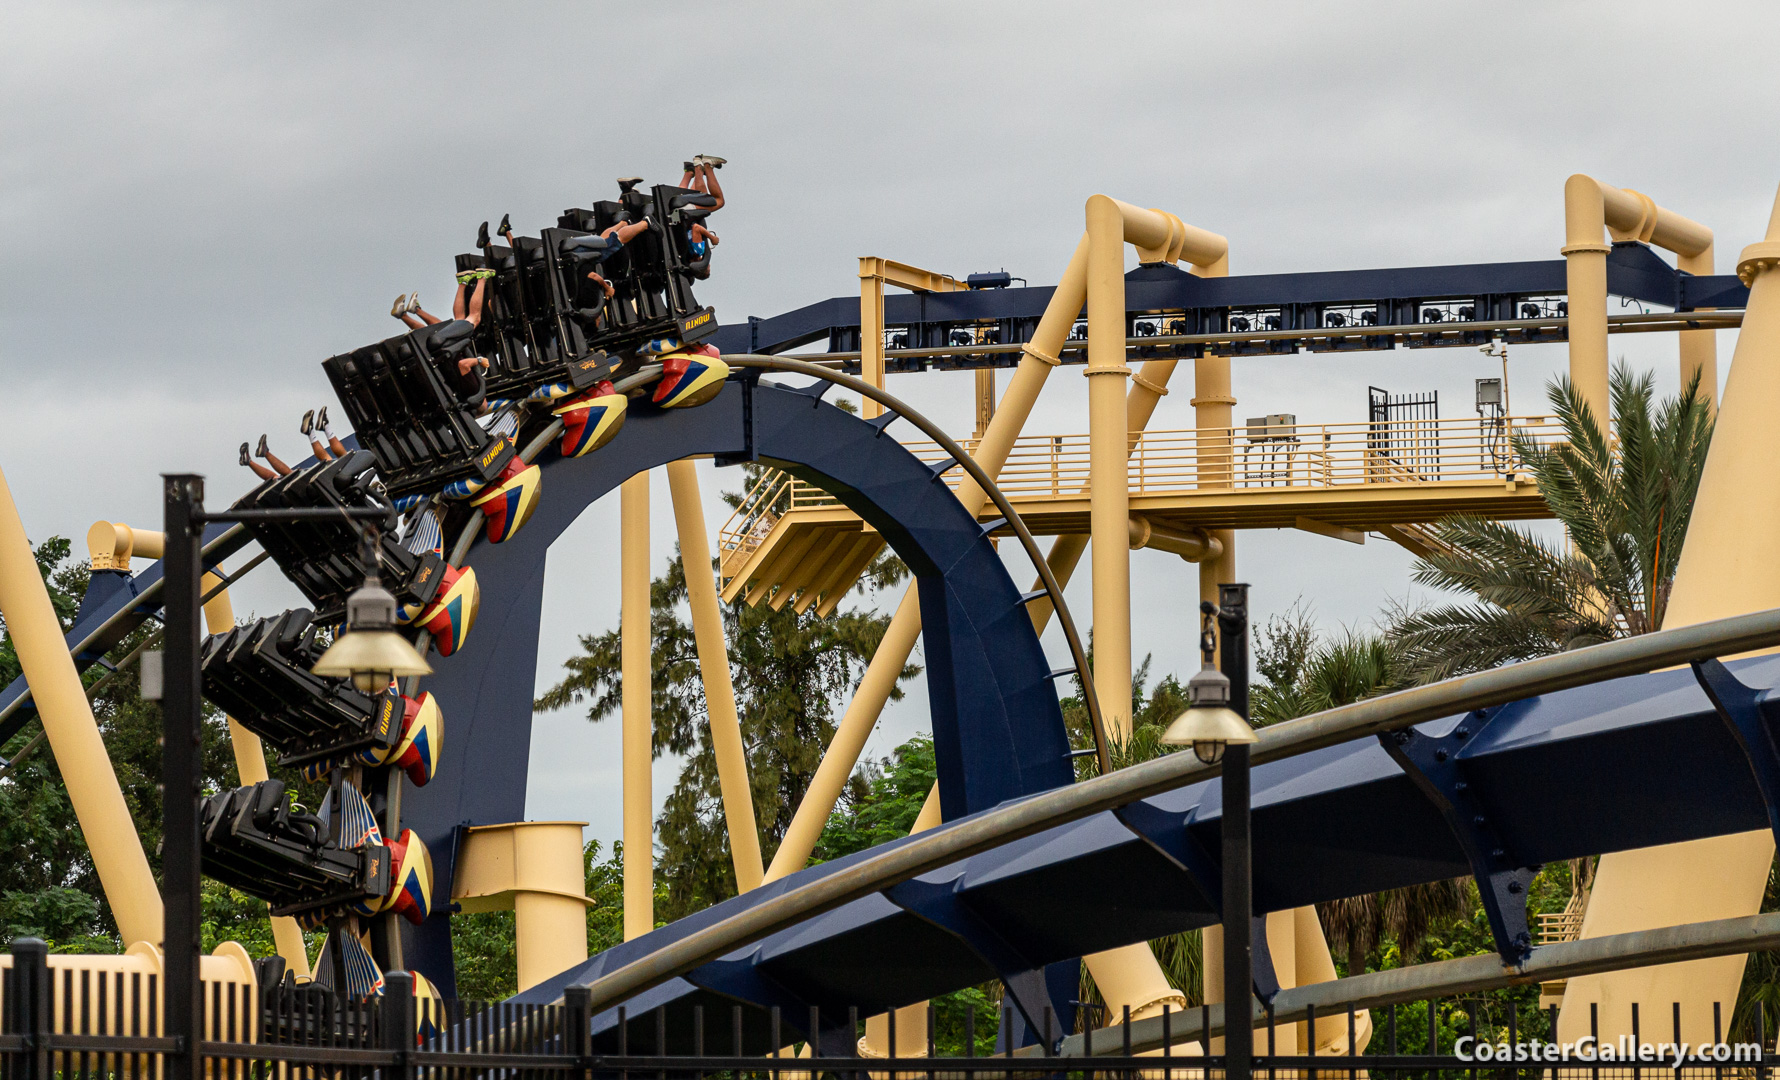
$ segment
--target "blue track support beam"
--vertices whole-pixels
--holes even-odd
[[[1049,665],[1001,557],[948,487],[932,480],[928,466],[870,424],[807,393],[737,376],[709,403],[690,409],[660,410],[638,400],[614,442],[581,459],[563,459],[545,450],[540,505],[526,527],[501,545],[478,544],[469,554],[483,595],[478,621],[466,644],[422,683],[439,701],[447,725],[442,758],[432,784],[405,793],[402,823],[416,830],[434,854],[437,887],[447,889],[454,876],[453,839],[462,826],[524,820],[545,560],[556,538],[590,505],[631,475],[683,458],[709,453],[722,461],[759,460],[826,489],[881,533],[916,577],[923,621],[923,644],[945,820],[1073,781],[1069,746]],[[449,996],[455,991],[447,932],[430,925],[404,929],[404,957]],[[812,989],[803,997],[832,1010],[836,1003]],[[612,547],[587,553],[616,567]]]
[[[1780,844],[1780,747],[1766,705],[1770,692],[1744,685],[1721,661],[1714,659],[1691,664],[1694,674],[1746,757],[1766,808],[1770,828]]]
[[[1127,274],[1127,306],[1131,317],[1179,313],[1188,333],[1224,332],[1232,308],[1273,314],[1283,330],[1323,327],[1323,308],[1372,308],[1381,324],[1419,323],[1424,305],[1470,301],[1475,320],[1518,319],[1520,302],[1568,295],[1565,261],[1554,260],[1200,278],[1163,264],[1140,266]],[[885,297],[885,326],[905,329],[909,348],[945,346],[954,327],[1000,323],[1004,343],[1027,340],[1055,290],[1047,286],[922,294],[891,293]],[[1644,244],[1623,241],[1614,245],[1607,261],[1609,294],[1678,309],[1743,307],[1749,292],[1734,275],[1692,276],[1679,271]],[[858,297],[835,297],[776,316],[721,327],[712,341],[725,352],[782,352],[820,341],[830,352],[858,349],[859,312]],[[948,367],[1012,364],[1016,355],[942,361]],[[892,356],[892,371],[904,362]],[[1444,322],[1448,331],[1462,324]],[[913,361],[917,369],[932,361]]]
[[[1379,743],[1443,815],[1470,864],[1499,954],[1506,964],[1518,966],[1532,950],[1532,939],[1527,918],[1527,890],[1538,869],[1519,864],[1462,770],[1461,756],[1469,741],[1485,727],[1499,710],[1473,712],[1444,736],[1431,736],[1413,728],[1378,735]]]
[[[957,937],[996,971],[1030,1029],[1041,1033],[1045,1025],[1045,1008],[1051,1008],[1055,1039],[1073,1033],[1069,1030],[1056,1030],[1074,995],[1073,990],[1060,1001],[1051,999],[1045,975],[1045,964],[1036,964],[1020,954],[1017,948],[959,897],[957,889],[960,875],[956,872],[944,872],[906,881],[888,890],[884,894],[891,902]]]

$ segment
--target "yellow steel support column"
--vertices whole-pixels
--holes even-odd
[[[976,409],[976,420],[972,438],[980,440],[986,432],[989,424],[993,420],[996,404],[995,392],[996,368],[982,368],[975,371]]]
[[[0,613],[11,636],[66,789],[125,945],[160,942],[164,908],[152,873],[33,554],[5,476],[0,471]]]
[[[518,988],[521,992],[587,958],[587,910],[594,903],[584,895],[583,821],[548,821],[475,826],[466,830],[450,896],[467,913],[514,909]]]
[[[1109,739],[1128,740],[1131,722],[1130,573],[1126,535],[1129,514],[1127,429],[1125,424],[1126,380],[1131,373],[1125,364],[1126,312],[1124,289],[1125,219],[1116,200],[1096,194],[1085,204],[1089,250],[1087,280],[1090,521],[1093,625],[1095,654],[1093,677]]]
[[[1642,193],[1613,187],[1583,174],[1570,175],[1565,184],[1565,243],[1560,252],[1566,257],[1570,378],[1581,400],[1600,423],[1605,424],[1609,414],[1606,258],[1612,247],[1604,242],[1603,229],[1611,232],[1613,240],[1636,240],[1662,247],[1690,261],[1685,270],[1700,265],[1701,258],[1710,267],[1713,236],[1708,228],[1661,207]],[[1702,368],[1709,363],[1715,370],[1715,345],[1710,353],[1700,344],[1699,334],[1711,341],[1712,330],[1684,334],[1682,365],[1685,379],[1690,364]]]
[[[621,670],[623,829],[625,847],[623,860],[624,936],[627,941],[654,929],[651,774],[652,752],[652,699],[649,531],[650,485],[647,471],[627,479],[621,487]]]
[[[1718,378],[1716,360],[1716,330],[1690,330],[1679,332],[1680,384],[1684,388],[1697,373],[1702,394],[1715,411],[1718,400]],[[1703,250],[1693,255],[1683,254],[1677,256],[1677,265],[1680,270],[1698,276],[1709,276],[1715,273],[1714,245],[1709,241]],[[1702,311],[1713,309],[1696,309]]]
[[[965,290],[966,286],[955,278],[880,257],[861,257],[859,273],[861,285],[860,324],[861,379],[875,386],[883,388],[886,369],[883,339],[884,323],[884,287],[888,284],[918,292],[944,292]],[[862,413],[867,419],[882,415],[882,405],[867,397],[862,404]]]
[[[1772,418],[1780,407],[1780,370],[1773,362],[1780,345],[1780,221],[1778,196],[1764,240],[1743,250],[1736,272],[1750,288],[1750,296],[1663,627],[1674,628],[1780,605],[1780,490],[1773,484],[1773,462],[1780,448]],[[1775,852],[1770,831],[1759,831],[1611,854],[1601,857],[1582,932],[1592,937],[1756,913]],[[1570,979],[1560,1015],[1560,1038],[1573,1039],[1588,1031],[1591,1004],[1597,1006],[1603,1039],[1629,1030],[1630,1005],[1635,1002],[1655,1016],[1680,1001],[1683,1027],[1679,1038],[1697,1043],[1713,1041],[1713,1003],[1729,1009],[1736,998],[1747,957],[1729,956]]]
[[[884,279],[874,272],[868,273],[868,264],[875,264],[875,259],[861,258],[860,278],[861,282],[860,325],[861,380],[880,388],[885,386],[886,368],[883,336],[884,322]],[[882,415],[883,406],[874,399],[867,397],[861,403],[863,416],[869,419]]]
[[[761,884],[763,864],[746,758],[735,699],[721,613],[710,567],[712,561],[695,464],[683,459],[666,466],[675,514],[699,661],[738,891],[745,892]]]

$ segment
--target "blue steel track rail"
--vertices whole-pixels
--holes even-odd
[[[1566,296],[1565,262],[1552,260],[1201,278],[1164,264],[1143,265],[1126,274],[1128,323],[1146,319],[1161,333],[1205,334],[1231,332],[1231,317],[1250,317],[1254,330],[1326,330],[1332,310],[1345,319],[1369,310],[1379,326],[1423,323],[1431,305],[1450,317],[1468,305],[1475,321],[1519,318],[1524,304],[1540,305]],[[997,344],[1027,342],[1054,291],[1050,286],[919,294],[886,293],[884,324],[906,338],[906,349],[951,346],[953,331],[994,325]],[[1645,244],[1615,243],[1606,263],[1609,295],[1681,310],[1744,307],[1749,291],[1734,275],[1695,276],[1676,270]],[[859,297],[842,295],[773,316],[722,326],[712,341],[724,352],[780,353],[819,341],[831,353],[859,349]],[[938,361],[941,366],[960,367],[1011,364],[1017,355],[974,354]],[[1295,351],[1296,344],[1249,342],[1236,351],[1260,354]],[[921,370],[934,361],[923,358],[900,359],[891,354],[889,370]],[[1514,340],[1563,340],[1562,332],[1515,335]],[[1464,331],[1463,320],[1427,324],[1430,330]],[[1390,347],[1358,340],[1339,348]],[[1198,355],[1199,346],[1179,346],[1179,356]]]

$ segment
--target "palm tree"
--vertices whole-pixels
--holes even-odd
[[[1396,609],[1389,632],[1405,683],[1419,684],[1615,638],[1650,632],[1661,626],[1714,425],[1696,376],[1677,397],[1655,403],[1651,375],[1634,377],[1621,362],[1611,376],[1611,402],[1617,441],[1608,436],[1566,378],[1548,387],[1548,397],[1564,428],[1564,441],[1543,448],[1523,433],[1515,434],[1515,448],[1568,537],[1568,547],[1552,543],[1519,526],[1467,515],[1450,516],[1431,527],[1435,551],[1415,563],[1412,575],[1422,585],[1472,595],[1469,601],[1421,610]]]

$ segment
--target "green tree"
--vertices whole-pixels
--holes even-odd
[[[823,617],[764,601],[755,605],[738,602],[724,607],[723,620],[763,856],[770,859],[804,795],[834,731],[837,710],[856,685],[888,625],[889,616],[848,610]],[[683,562],[676,554],[665,575],[652,582],[653,754],[673,753],[686,758],[681,774],[656,823],[659,847],[656,873],[667,889],[656,913],[667,919],[679,918],[736,894],[733,867],[692,628],[679,612],[687,596]],[[621,704],[620,634],[582,635],[582,652],[564,663],[569,674],[535,701],[539,712],[586,703],[588,719],[596,722],[618,712]],[[880,558],[862,579],[862,588],[883,588],[907,574],[893,558]],[[899,674],[902,681],[917,675],[921,667],[909,663]]]
[[[937,773],[933,740],[929,735],[919,734],[894,749],[889,759],[862,762],[850,778],[819,839],[814,854],[815,862],[827,861],[908,835],[934,784]]]
[[[1652,376],[1634,377],[1622,363],[1612,372],[1611,393],[1615,441],[1605,432],[1566,378],[1550,386],[1547,393],[1564,429],[1563,441],[1543,447],[1519,433],[1514,445],[1575,550],[1569,551],[1512,524],[1462,514],[1444,519],[1432,528],[1435,552],[1415,563],[1413,579],[1428,587],[1470,594],[1469,601],[1421,610],[1397,609],[1390,630],[1406,681],[1419,684],[1615,638],[1649,632],[1661,626],[1711,437],[1713,421],[1696,377],[1677,397],[1655,403]]]

